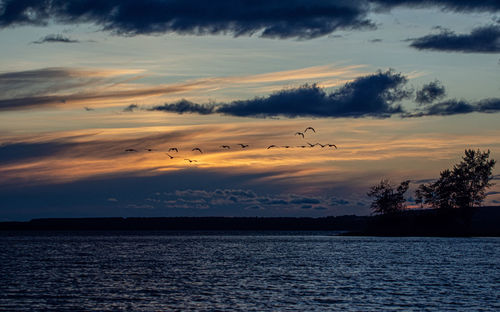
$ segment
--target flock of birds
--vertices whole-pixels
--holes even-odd
[[[312,148],[316,146],[320,146],[321,148],[328,147],[337,149],[337,145],[328,143],[326,144],[317,143],[311,144],[313,143],[305,142],[309,145],[299,145],[295,147],[301,148],[305,148],[307,147]],[[178,157],[170,155],[174,153],[179,153],[178,147],[170,147],[166,153],[170,160]],[[297,132],[293,135],[300,136],[304,139],[307,132],[309,130],[316,133],[315,129],[312,127],[307,127],[303,132]],[[276,148],[282,147],[287,149],[292,147],[288,145],[280,146],[274,144],[267,146],[267,149]],[[194,152],[198,152],[201,154],[203,154],[202,148],[195,147],[190,151]],[[126,152],[138,152],[138,149],[129,148],[124,150]],[[184,158],[185,161],[190,163],[199,162],[194,159]],[[239,143],[240,148],[244,149],[250,146],[247,144]],[[227,149],[231,149],[230,145],[222,145],[218,148]],[[150,148],[146,148],[145,151],[149,152],[153,152],[154,150]]]

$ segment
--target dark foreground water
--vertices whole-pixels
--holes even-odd
[[[325,311],[332,310],[373,311],[401,310],[410,311],[500,311],[500,238],[377,238],[310,235],[176,235],[142,235],[109,233],[102,235],[75,234],[34,236],[0,234],[0,311],[7,311],[191,311],[235,310],[244,311]]]

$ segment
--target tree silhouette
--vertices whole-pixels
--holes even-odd
[[[492,159],[489,161],[490,151],[482,152],[478,150],[467,149],[461,162],[455,165],[452,170],[446,169],[440,173],[440,177],[437,181],[426,184],[421,184],[416,191],[416,202],[422,204],[427,204],[434,208],[445,209],[460,208],[458,209],[469,210],[480,205],[486,196],[485,191],[487,188],[493,185],[490,181],[492,177],[492,171],[496,162]]]
[[[410,180],[403,181],[395,190],[395,186],[391,184],[388,179],[382,179],[379,184],[371,187],[367,195],[374,198],[373,202],[371,204],[371,208],[374,213],[377,213],[387,215],[395,214],[405,209],[405,201],[404,194],[408,189]]]

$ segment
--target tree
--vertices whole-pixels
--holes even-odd
[[[468,210],[480,205],[486,196],[485,190],[494,184],[490,183],[492,177],[492,171],[496,162],[492,159],[489,161],[490,151],[483,152],[470,149],[466,150],[461,162],[455,165],[452,170],[446,169],[440,173],[440,177],[437,181],[426,184],[421,184],[416,191],[416,202],[422,204],[427,204],[434,208],[445,209],[449,209],[458,208],[464,210]]]
[[[371,208],[374,213],[378,213],[386,215],[395,214],[401,211],[406,208],[404,194],[409,188],[409,180],[403,181],[395,190],[395,186],[391,184],[389,180],[383,178],[378,185],[372,186],[367,194],[369,197],[373,197],[374,199],[371,205]]]

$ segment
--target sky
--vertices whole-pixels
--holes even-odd
[[[64,1],[0,0],[0,220],[26,220],[43,217],[168,216],[325,216],[370,214],[369,187],[386,178],[396,184],[409,178],[408,206],[414,206],[414,190],[421,184],[438,178],[441,171],[460,161],[465,149],[490,150],[492,159],[500,159],[500,2],[491,0],[463,1],[442,0],[266,1],[206,1],[154,0]],[[500,205],[500,185],[491,187],[484,205]],[[500,168],[496,166],[493,182],[500,180]]]

